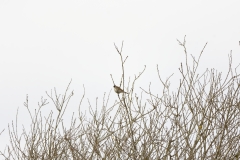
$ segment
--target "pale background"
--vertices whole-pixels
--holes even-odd
[[[121,69],[119,56],[115,50],[113,43],[115,42],[119,47],[124,39],[123,56],[129,56],[126,65],[126,76],[133,79],[134,75],[139,73],[146,64],[146,71],[136,85],[136,92],[140,91],[139,87],[147,88],[150,82],[152,83],[153,91],[158,94],[160,83],[157,78],[156,65],[158,64],[163,79],[173,73],[177,73],[180,63],[184,61],[184,54],[176,39],[182,40],[186,34],[188,53],[198,56],[206,41],[208,44],[203,55],[199,71],[200,73],[207,68],[215,68],[226,74],[228,63],[228,55],[232,49],[234,67],[240,62],[240,16],[239,1],[211,1],[207,0],[195,1],[190,0],[160,1],[141,1],[137,0],[131,1],[88,1],[76,0],[56,1],[44,0],[38,1],[28,0],[0,0],[0,131],[5,130],[0,137],[0,150],[9,142],[7,127],[15,117],[19,107],[19,129],[21,130],[22,124],[28,124],[29,118],[23,103],[28,93],[30,106],[33,110],[37,107],[37,103],[41,97],[47,98],[45,91],[51,91],[55,86],[61,94],[72,78],[71,88],[75,94],[69,106],[67,115],[77,111],[78,104],[83,93],[83,83],[86,89],[86,98],[94,105],[97,96],[100,103],[105,92],[109,93],[113,85],[110,77],[112,73],[116,83],[120,84]],[[55,110],[51,102],[45,109],[47,115],[49,109]],[[115,93],[111,92],[111,102],[117,98]],[[82,110],[88,110],[88,104],[84,103]],[[173,76],[172,83],[180,81]]]

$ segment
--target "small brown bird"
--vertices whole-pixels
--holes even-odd
[[[126,93],[129,94],[123,90],[119,87],[115,85],[112,87],[114,87],[114,91],[118,94],[121,93]]]

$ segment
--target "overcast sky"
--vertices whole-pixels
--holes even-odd
[[[62,93],[72,78],[71,90],[75,93],[69,111],[73,112],[76,108],[83,92],[82,86],[84,83],[86,90],[86,96],[93,104],[97,96],[101,100],[105,91],[109,93],[113,86],[110,73],[118,86],[120,82],[121,72],[120,58],[114,47],[114,43],[120,47],[124,40],[123,55],[128,57],[126,64],[126,77],[133,79],[134,75],[139,73],[146,66],[146,71],[138,82],[136,88],[148,86],[151,81],[153,85],[161,84],[157,78],[156,65],[158,64],[163,79],[172,74],[178,72],[178,68],[181,62],[184,62],[184,54],[176,39],[183,40],[184,35],[186,35],[188,53],[198,56],[206,42],[209,42],[203,54],[199,72],[209,68],[215,68],[225,73],[228,66],[228,55],[232,49],[233,61],[235,67],[240,61],[240,48],[239,44],[240,36],[240,5],[239,1],[206,0],[196,1],[189,0],[149,1],[130,0],[126,1],[93,1],[73,0],[59,1],[44,0],[38,1],[28,0],[0,0],[0,130],[6,129],[0,137],[0,141],[6,141],[8,123],[15,119],[16,112],[19,106],[19,117],[23,122],[27,116],[23,103],[27,94],[32,108],[36,108],[41,96],[47,98],[45,91],[50,91],[55,87]],[[112,91],[110,99],[116,100],[116,96]],[[54,109],[52,103],[48,107]],[[87,109],[87,104],[82,109]]]

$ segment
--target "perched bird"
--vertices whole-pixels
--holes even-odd
[[[123,90],[119,87],[115,85],[112,87],[114,87],[114,91],[118,94],[121,93],[126,93],[129,94]]]

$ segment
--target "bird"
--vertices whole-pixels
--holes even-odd
[[[121,93],[126,93],[129,94],[123,90],[119,87],[115,85],[112,87],[114,87],[114,91],[118,94]]]

